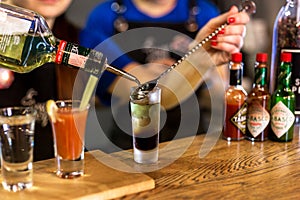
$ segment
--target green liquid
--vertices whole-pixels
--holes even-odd
[[[55,40],[54,36],[50,35],[43,37],[39,36],[35,36],[28,34],[21,34],[19,35],[0,35],[0,66],[11,70],[15,72],[21,73],[25,73],[29,72],[38,67],[48,62],[52,62],[54,57],[55,57],[56,51],[54,51],[55,47],[51,44],[55,44]]]
[[[90,75],[85,89],[82,97],[80,105],[80,109],[84,109],[88,104],[90,100],[93,93],[93,91],[95,88],[98,82],[98,77],[91,75]]]

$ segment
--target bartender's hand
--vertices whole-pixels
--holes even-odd
[[[225,30],[220,31],[217,36],[212,39],[208,45],[205,45],[205,48],[212,58],[216,65],[220,65],[228,62],[232,53],[239,52],[243,44],[244,39],[246,32],[246,23],[249,23],[250,18],[246,12],[238,12],[238,8],[234,5],[229,11],[221,15],[210,20],[199,32],[195,38],[196,42],[199,42],[211,33],[217,28],[223,24],[227,21],[230,24],[223,29]],[[191,47],[196,44],[192,43]]]

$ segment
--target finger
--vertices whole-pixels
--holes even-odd
[[[243,41],[243,37],[240,35],[219,35],[221,36],[217,36],[215,40],[216,41],[219,43],[227,43],[234,44],[239,47],[240,45]]]
[[[241,49],[234,44],[226,43],[218,43],[217,46],[213,46],[213,48],[219,50],[230,54],[239,52],[240,50]]]
[[[218,34],[218,36],[234,35],[242,35],[240,36],[245,37],[246,33],[246,26],[244,25],[230,25],[225,28],[224,29],[222,32],[222,34]]]
[[[231,24],[245,24],[249,22],[250,20],[250,16],[245,12],[240,12],[229,16],[227,20],[228,23]]]
[[[211,42],[212,46],[212,48],[224,51],[231,53],[234,53],[239,51],[243,45],[243,37],[242,37],[238,35],[232,35],[228,36],[224,36],[220,37],[218,35],[217,39]]]

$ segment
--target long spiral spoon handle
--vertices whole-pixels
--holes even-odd
[[[223,29],[229,24],[227,22],[223,24],[216,29],[215,30],[215,31],[210,34],[195,46],[190,50],[180,59],[169,67],[166,71],[162,73],[159,77],[161,77],[163,76],[181,63],[185,60],[192,54],[209,41],[215,36]],[[240,12],[245,12],[249,14],[250,15],[256,12],[256,6],[254,2],[249,0],[246,0],[242,2],[242,8]]]

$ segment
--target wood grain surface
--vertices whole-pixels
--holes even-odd
[[[0,199],[3,200],[50,200],[59,200],[82,199],[82,200],[89,199],[109,199],[119,197],[124,195],[151,189],[153,189],[155,185],[153,179],[146,175],[139,173],[128,173],[120,171],[103,164],[100,160],[103,160],[107,162],[116,163],[119,165],[124,165],[123,168],[130,169],[122,163],[117,161],[110,156],[100,151],[95,151],[85,154],[85,176],[74,179],[65,179],[59,178],[54,174],[55,168],[55,163],[53,159],[33,163],[34,169],[34,177],[33,175],[34,184],[33,188],[15,193],[6,191],[0,186]]]
[[[284,143],[273,142],[271,141],[253,143],[246,140],[228,143],[227,141],[220,139],[209,153],[203,158],[199,158],[199,150],[203,143],[205,135],[181,139],[175,141],[174,149],[160,153],[160,163],[173,156],[172,152],[175,152],[187,144],[192,143],[181,157],[169,165],[158,170],[146,173],[155,180],[156,185],[154,190],[134,194],[121,198],[122,200],[143,199],[247,199],[300,199],[300,184],[298,184],[300,177],[300,143],[298,127],[295,132],[295,136],[292,142]],[[132,160],[125,152],[118,152],[113,155],[129,165],[133,165]],[[163,149],[166,144],[161,144]]]
[[[206,156],[200,158],[199,153],[200,149],[205,142],[205,135],[180,139],[160,144],[160,155],[156,170],[151,170],[146,175],[139,173],[126,173],[102,164],[96,158],[103,160],[114,161],[114,165],[127,170],[143,166],[148,167],[134,163],[132,157],[132,151],[124,151],[107,155],[99,151],[93,152],[94,156],[88,155],[86,159],[86,175],[80,179],[68,180],[59,179],[53,173],[53,160],[49,160],[35,163],[34,168],[35,172],[34,176],[35,184],[34,188],[28,191],[13,193],[7,192],[0,188],[0,199],[68,199],[106,199],[111,198],[127,200],[161,199],[165,200],[172,199],[300,199],[300,185],[298,181],[300,177],[300,144],[299,131],[297,127],[292,142],[284,143],[269,141],[252,143],[246,140],[230,143],[219,138],[216,144]],[[151,190],[154,186],[153,178],[155,182],[155,188]],[[170,164],[164,166],[165,162]]]

